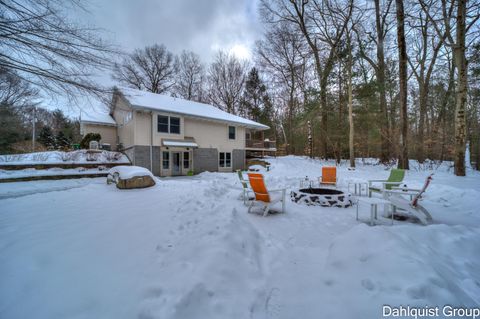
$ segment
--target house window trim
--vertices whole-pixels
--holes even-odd
[[[237,127],[232,125],[228,125],[227,128],[228,140],[234,141],[238,138],[236,138],[237,134]],[[230,135],[230,128],[233,128],[234,130],[234,138],[231,138]]]
[[[224,169],[228,169],[233,167],[233,163],[232,152],[218,152],[218,167]],[[225,154],[224,157],[224,166],[221,166],[221,161],[220,163],[221,158],[221,154]],[[230,154],[230,165],[228,166],[226,165],[227,161],[227,157],[226,154]]]
[[[162,170],[170,170],[170,152],[168,151],[162,151]],[[166,168],[164,167],[165,161],[166,160],[166,162],[168,167]],[[166,154],[168,155],[167,158],[168,159],[165,159],[165,155]]]
[[[182,168],[185,169],[189,169],[187,170],[191,169],[191,156],[189,151],[183,151],[182,160],[183,161]],[[186,161],[185,158],[186,153],[188,155],[188,159]],[[188,163],[188,167],[185,167],[185,163]]]
[[[156,133],[159,134],[170,134],[175,135],[177,136],[182,134],[182,118],[178,116],[173,116],[161,114],[157,114],[157,129]],[[159,117],[167,118],[167,130],[168,131],[164,132],[159,131],[159,123],[160,125]],[[172,128],[171,119],[172,118],[178,119],[178,133],[176,132],[172,132]],[[163,122],[162,125],[165,125]]]

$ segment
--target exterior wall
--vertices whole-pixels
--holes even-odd
[[[183,116],[178,115],[169,113],[159,112],[153,112],[153,146],[161,146],[162,139],[184,139],[185,134],[185,121]],[[150,145],[151,137],[151,129],[152,125],[151,120],[151,114],[149,111],[145,112],[141,111],[135,111],[135,145]],[[180,134],[159,133],[157,130],[158,115],[172,116],[180,118]]]
[[[193,150],[193,159],[194,173],[199,173],[205,171],[218,171],[218,150],[215,148],[197,148]]]
[[[117,124],[117,129],[118,139],[119,143],[122,143],[124,148],[128,148],[134,145],[135,119],[135,112],[132,113],[132,110],[130,106],[123,98],[119,98],[114,102],[116,103],[114,111],[113,117]],[[126,118],[131,112],[131,116],[131,120],[127,121],[126,122]]]
[[[83,123],[85,124],[81,124],[82,128],[82,135],[84,136],[89,133],[98,133],[101,135],[101,139],[100,143],[107,143],[111,145],[112,150],[116,150],[117,140],[117,128],[113,126],[101,125],[93,124],[89,124]]]
[[[161,175],[160,168],[160,147],[152,147],[152,167],[150,161],[150,146],[142,146],[136,145],[125,152],[132,154],[133,159],[131,159],[132,163],[136,166],[140,166],[151,170],[154,175],[159,176]]]
[[[245,149],[245,128],[236,126],[236,139],[231,141],[228,137],[228,129],[229,125],[226,123],[220,123],[207,121],[199,119],[185,118],[185,136],[193,137],[200,148],[216,148],[220,151],[226,152],[230,152],[234,149]]]
[[[234,171],[239,170],[237,169],[244,170],[246,167],[246,151],[243,149],[234,149],[232,153],[232,158],[233,164],[232,162],[232,167]]]

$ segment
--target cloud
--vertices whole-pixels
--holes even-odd
[[[154,43],[165,44],[169,50],[179,54],[183,49],[193,51],[200,55],[205,63],[209,63],[218,49],[230,50],[235,46],[242,46],[251,51],[255,41],[260,35],[259,29],[260,25],[257,18],[257,0],[178,0],[174,1],[142,0],[133,1],[125,0],[99,0],[90,9],[93,23],[107,30],[112,36],[113,41],[121,45],[124,50],[128,52]]]

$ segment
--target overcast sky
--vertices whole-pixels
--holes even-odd
[[[90,13],[87,22],[103,28],[107,31],[106,35],[128,52],[134,49],[157,43],[163,44],[174,53],[178,53],[184,49],[193,51],[200,55],[205,63],[209,63],[212,57],[218,49],[230,50],[238,56],[244,58],[249,58],[255,41],[261,36],[262,28],[258,18],[258,0],[115,0],[91,0],[89,5]]]

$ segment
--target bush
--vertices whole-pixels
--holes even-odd
[[[89,144],[91,141],[95,141],[100,142],[101,138],[101,135],[98,133],[89,133],[85,135],[80,143],[80,147],[83,149],[87,149],[89,148]]]

